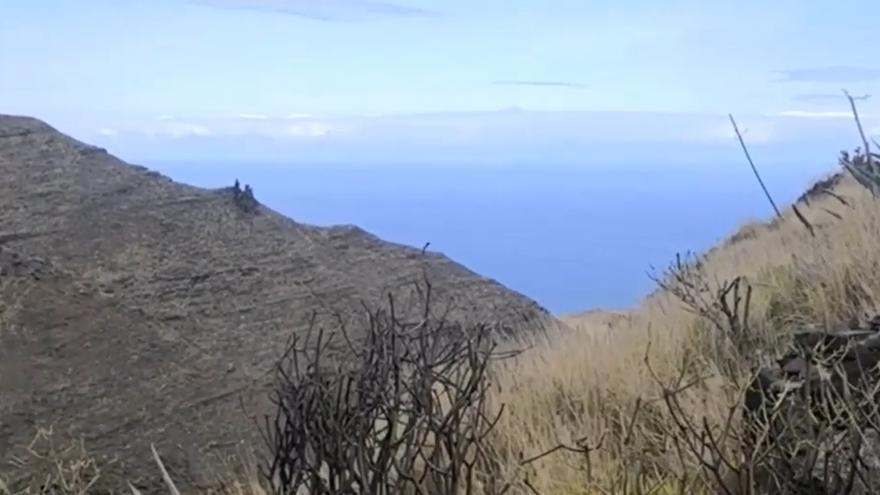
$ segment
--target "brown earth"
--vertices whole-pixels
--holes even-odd
[[[177,481],[186,484],[209,479],[209,460],[233,454],[255,441],[252,417],[264,411],[272,367],[290,333],[304,330],[315,313],[319,325],[331,325],[336,312],[348,319],[362,314],[361,301],[378,306],[390,292],[402,296],[426,274],[440,304],[454,303],[452,318],[465,321],[498,321],[511,332],[534,330],[559,323],[536,303],[437,254],[386,242],[354,226],[322,228],[301,224],[258,204],[255,211],[239,208],[232,189],[208,190],[181,184],[148,169],[130,165],[99,149],[79,142],[32,118],[0,116],[0,445],[0,473],[17,445],[26,442],[36,427],[52,425],[66,433],[85,437],[86,445],[102,455],[119,457],[118,470],[147,493],[159,489],[160,477],[149,457],[149,444],[154,441]]]

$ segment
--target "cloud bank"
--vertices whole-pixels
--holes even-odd
[[[589,86],[585,84],[581,83],[565,81],[541,80],[501,80],[493,82],[495,85],[512,86],[541,87],[550,87],[576,89],[587,89]]]
[[[794,95],[791,99],[798,101],[816,103],[832,103],[841,104],[846,101],[846,96],[841,92],[839,93],[810,93]]]
[[[295,16],[318,21],[344,21],[386,17],[423,17],[436,15],[432,11],[395,2],[380,0],[190,0],[191,2],[214,7],[243,9],[264,11]]]
[[[880,80],[880,68],[874,67],[840,66],[828,66],[824,67],[803,68],[777,71],[781,81],[788,82],[840,83],[859,83]]]
[[[170,120],[150,120],[123,125],[113,122],[101,122],[92,129],[112,129],[114,134],[93,132],[82,138],[120,150],[123,156],[163,158],[192,156],[201,159],[291,160],[308,162],[365,163],[557,163],[594,162],[626,164],[687,162],[711,166],[724,157],[733,162],[742,158],[727,116],[640,112],[553,112],[510,109],[490,112],[428,113],[424,114],[324,116],[300,114],[259,115],[247,114],[225,118],[188,118],[180,116]],[[832,162],[838,151],[858,146],[858,136],[849,114],[843,111],[818,112],[796,109],[767,115],[737,115],[737,120],[757,160],[771,160],[770,148],[780,158],[794,156],[813,161],[825,157]],[[876,134],[880,128],[880,116],[867,110],[862,117],[865,128]]]

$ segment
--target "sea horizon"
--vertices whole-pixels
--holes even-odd
[[[680,252],[702,252],[731,234],[746,220],[768,220],[773,212],[746,164],[705,167],[638,164],[623,165],[569,164],[550,165],[522,163],[487,167],[453,163],[406,167],[399,164],[360,166],[355,162],[344,164],[303,164],[151,160],[144,164],[179,181],[202,187],[225,187],[237,180],[252,186],[258,201],[299,222],[321,226],[353,224],[388,241],[420,247],[430,242],[430,249],[531,298],[555,314],[571,314],[593,309],[628,309],[656,288],[648,275],[663,268]],[[764,178],[778,204],[792,203],[811,183],[835,170],[819,161],[810,164],[778,163],[761,166]]]

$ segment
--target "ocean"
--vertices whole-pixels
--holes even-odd
[[[709,166],[594,165],[579,164],[553,165],[524,164],[467,166],[462,164],[404,165],[236,163],[158,161],[144,164],[179,181],[203,187],[226,187],[237,179],[252,186],[258,201],[298,221],[317,225],[354,224],[387,240],[419,247],[430,241],[430,249],[444,254],[474,270],[532,298],[555,313],[562,314],[594,308],[619,309],[631,306],[655,288],[648,276],[652,266],[663,268],[678,252],[707,250],[746,220],[771,218],[772,211],[746,163],[734,162]],[[829,162],[764,164],[761,171],[778,204],[793,201],[812,181],[833,170]]]

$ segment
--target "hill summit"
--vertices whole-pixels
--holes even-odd
[[[255,428],[248,414],[259,415],[271,377],[271,370],[291,332],[303,332],[313,320],[329,326],[335,319],[353,317],[367,304],[381,304],[389,294],[403,295],[424,277],[431,282],[437,300],[452,306],[450,317],[462,321],[492,321],[513,332],[539,329],[558,322],[536,303],[437,254],[386,242],[354,226],[322,228],[296,222],[260,204],[249,188],[204,189],[181,184],[144,167],[129,165],[98,148],[78,142],[40,121],[27,117],[0,116],[0,325],[0,463],[16,445],[26,442],[35,427],[52,425],[83,438],[97,453],[119,456],[128,478],[142,486],[161,480],[149,459],[149,444],[154,441],[177,478],[203,476],[202,461],[225,448],[235,449]]]

